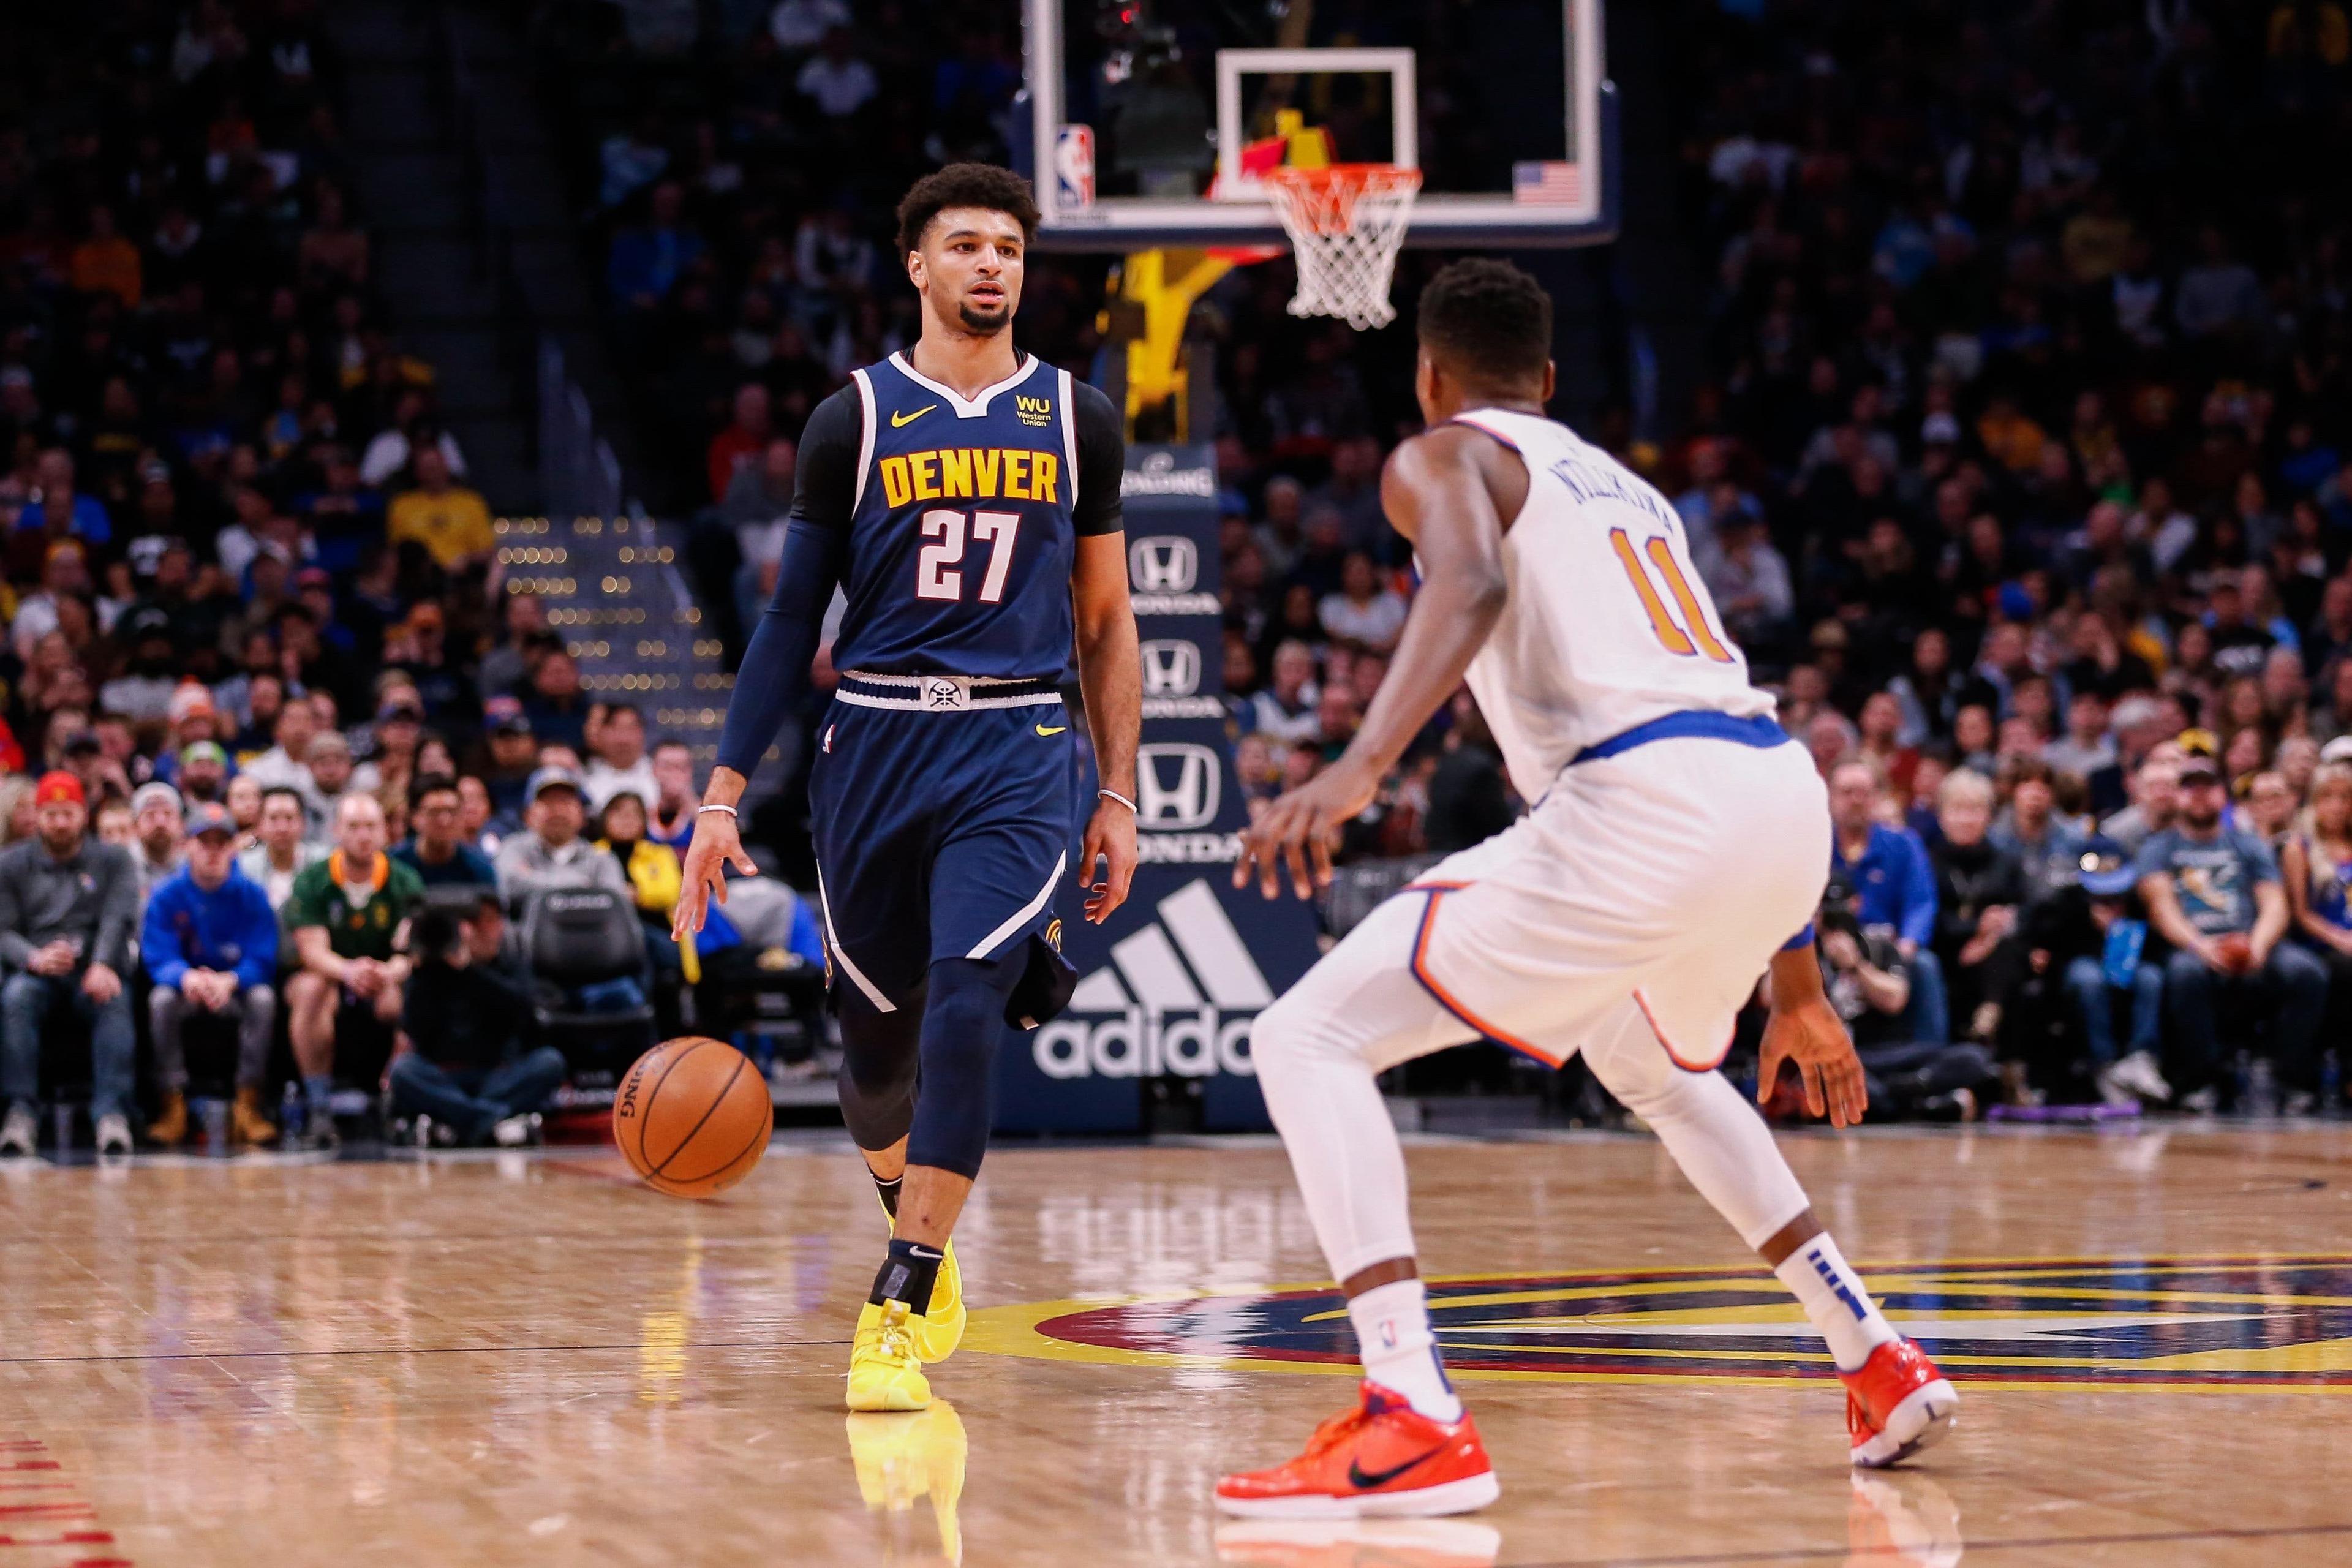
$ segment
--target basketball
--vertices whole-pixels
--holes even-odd
[[[766,1079],[746,1057],[727,1043],[703,1037],[686,1037],[664,1042],[637,1059],[625,1078],[614,1103],[614,1138],[635,1172],[650,1186],[667,1194],[693,1198],[711,1196],[737,1184],[759,1163],[772,1129],[772,1108]]]

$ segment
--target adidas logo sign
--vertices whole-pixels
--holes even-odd
[[[1274,1000],[1268,983],[1206,879],[1188,884],[1158,903],[1159,920],[1112,945],[1112,963],[1084,977],[1075,989],[1067,1014],[1035,1031],[1031,1039],[1036,1067],[1050,1078],[1253,1075],[1247,1043],[1255,1015]]]

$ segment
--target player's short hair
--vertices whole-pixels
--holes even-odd
[[[1539,380],[1549,359],[1552,338],[1551,300],[1536,279],[1507,260],[1475,257],[1452,262],[1434,274],[1419,297],[1417,330],[1420,341],[1434,355],[1484,381]]]
[[[945,208],[965,206],[1006,213],[1020,225],[1025,240],[1034,239],[1041,217],[1028,182],[1006,168],[988,163],[968,162],[950,163],[916,181],[897,208],[898,250],[902,256],[920,248],[923,236],[930,222]]]

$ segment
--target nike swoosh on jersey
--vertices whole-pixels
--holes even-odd
[[[1371,1475],[1364,1472],[1358,1462],[1351,1459],[1349,1471],[1349,1479],[1351,1486],[1360,1489],[1373,1489],[1386,1484],[1444,1451],[1444,1445],[1440,1446],[1392,1468]]]
[[[1042,724],[1035,724],[1034,731],[1037,735],[1043,737],[1048,737],[1066,731],[1069,727],[1066,725],[1050,728],[1046,727]]]
[[[900,427],[911,423],[936,408],[935,403],[908,414],[892,413],[891,423],[894,428]]]

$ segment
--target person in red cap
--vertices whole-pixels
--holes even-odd
[[[35,795],[37,837],[0,850],[0,962],[9,973],[0,986],[0,1096],[9,1106],[0,1127],[0,1156],[32,1153],[37,1126],[34,1110],[43,1026],[49,1013],[61,1005],[74,1007],[91,1026],[93,1076],[91,1110],[100,1153],[129,1152],[132,1142],[128,1116],[135,1089],[133,1023],[122,976],[129,965],[139,904],[138,875],[127,852],[87,837],[88,814],[82,782],[72,773],[54,770],[41,777]]]

